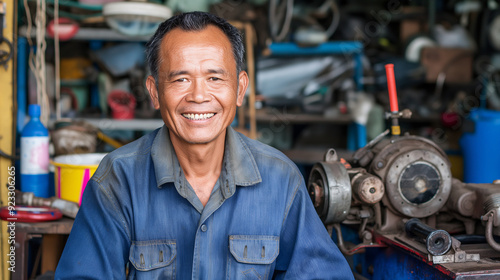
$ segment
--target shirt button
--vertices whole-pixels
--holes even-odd
[[[206,232],[207,231],[207,227],[204,223],[201,227],[201,231]]]

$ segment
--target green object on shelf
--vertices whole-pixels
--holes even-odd
[[[80,3],[76,1],[59,1],[59,5],[61,6],[74,7],[86,10],[95,11],[102,11],[102,6],[98,5],[89,5]],[[56,2],[53,0],[46,0],[46,3],[49,4],[53,4]],[[34,0],[28,0],[31,2],[37,2]]]

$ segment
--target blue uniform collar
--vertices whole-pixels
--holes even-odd
[[[262,180],[254,158],[248,147],[243,141],[240,134],[235,131],[229,126],[226,131],[226,136],[225,151],[221,173],[220,181],[220,187],[225,198],[232,196],[234,194],[236,186],[250,186],[261,182]],[[178,191],[182,196],[186,197],[189,190],[182,186],[188,186],[187,182],[181,168],[169,137],[168,128],[164,125],[158,132],[153,142],[151,152],[156,178],[158,188],[162,188],[167,183],[174,183]]]

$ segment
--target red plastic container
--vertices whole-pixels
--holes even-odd
[[[117,119],[130,119],[134,118],[135,109],[136,105],[136,101],[135,97],[131,94],[125,91],[119,90],[114,90],[109,93],[107,100],[112,112],[112,118]]]

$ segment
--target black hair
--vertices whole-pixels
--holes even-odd
[[[213,25],[223,31],[231,43],[233,53],[236,63],[236,69],[238,74],[243,66],[243,62],[244,48],[241,34],[237,29],[226,21],[226,20],[212,14],[203,12],[190,12],[174,16],[160,24],[155,33],[150,39],[146,45],[146,55],[147,61],[150,71],[156,82],[158,85],[158,80],[159,64],[161,63],[160,52],[161,43],[166,34],[174,28],[180,28],[185,31],[200,31],[204,29],[209,25]]]

